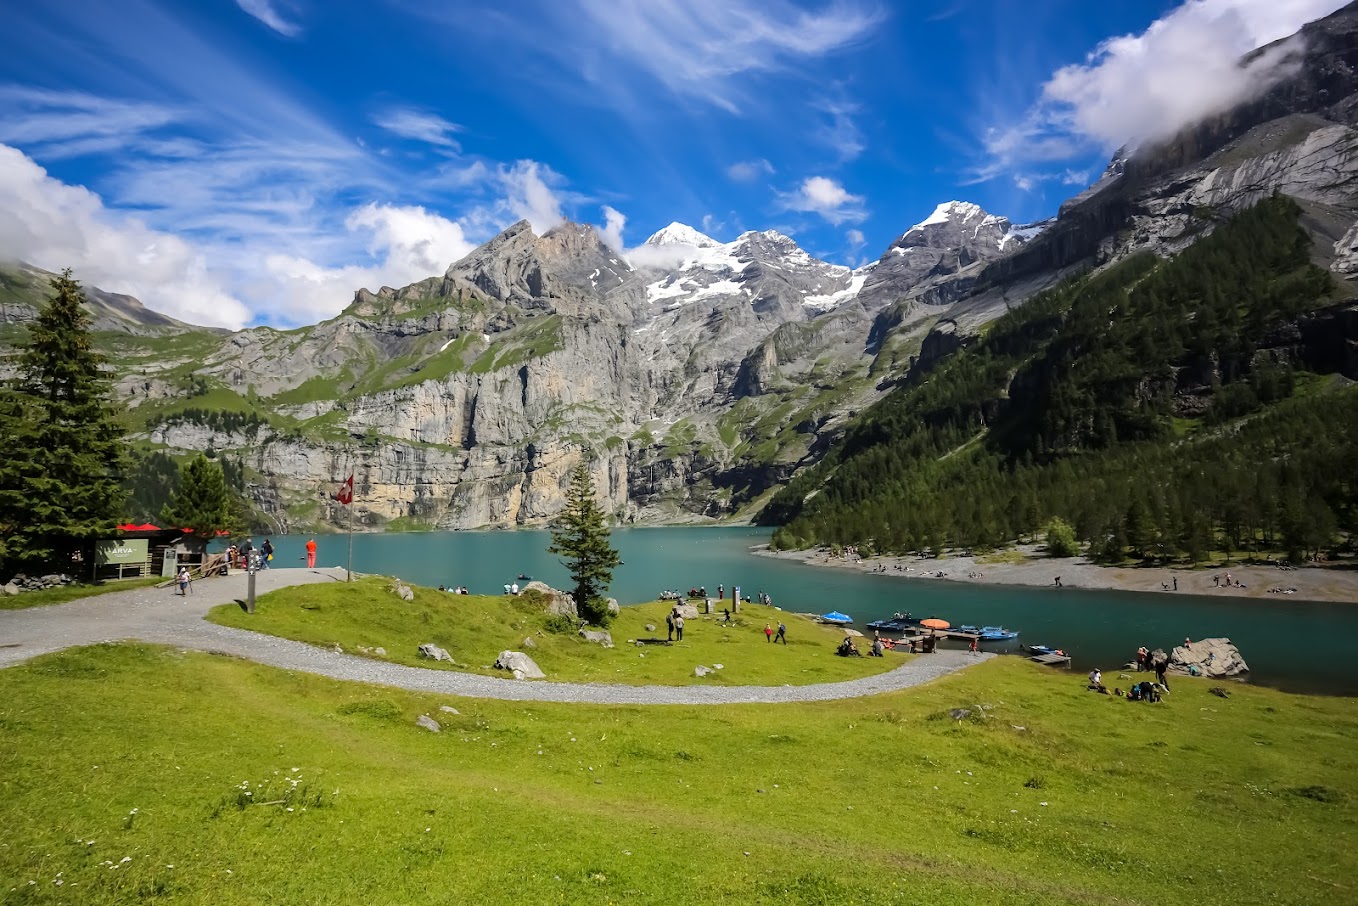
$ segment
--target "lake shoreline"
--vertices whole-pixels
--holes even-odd
[[[840,569],[901,578],[978,585],[1053,587],[1059,575],[1062,588],[1148,592],[1196,596],[1345,603],[1358,603],[1358,570],[1313,566],[1284,570],[1269,566],[1241,564],[1213,569],[1114,567],[1095,564],[1082,557],[1054,559],[1039,555],[1034,545],[1019,548],[1026,558],[1021,562],[985,562],[984,557],[956,555],[937,559],[914,556],[887,556],[864,558],[853,555],[833,557],[826,548],[794,551],[774,551],[763,545],[750,548],[758,556],[798,562],[813,566]],[[1224,582],[1227,575],[1244,587],[1214,586],[1214,576]],[[1296,590],[1290,593],[1269,592],[1276,588]]]

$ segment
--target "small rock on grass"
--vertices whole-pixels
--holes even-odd
[[[704,677],[714,672],[712,669],[703,665],[696,666],[693,674],[697,677]]]
[[[427,715],[420,715],[416,721],[417,725],[426,729],[432,732],[437,733],[441,731],[440,724],[432,718]]]
[[[447,705],[443,705],[438,709],[442,712],[454,715],[460,715],[460,712],[456,708]]]

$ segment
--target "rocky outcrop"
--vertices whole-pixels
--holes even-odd
[[[545,674],[532,659],[523,653],[509,650],[505,650],[500,653],[494,665],[498,669],[511,671],[516,679],[540,679],[545,678]]]
[[[425,643],[418,646],[418,653],[420,657],[438,661],[454,662],[452,656],[444,649],[431,643]]]
[[[1177,646],[1169,656],[1169,668],[1174,671],[1212,678],[1234,677],[1249,672],[1248,666],[1234,645],[1226,638],[1208,638],[1192,641],[1191,647]]]

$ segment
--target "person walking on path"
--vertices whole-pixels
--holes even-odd
[[[786,646],[787,643],[786,638],[786,624],[780,621],[774,639],[774,643],[781,642]]]
[[[270,540],[267,537],[263,542],[260,549],[261,553],[261,568],[266,569],[270,569],[270,563],[273,557],[274,549]]]
[[[1177,580],[1177,576],[1174,576],[1172,582],[1173,580],[1173,591],[1177,592],[1178,585]]]
[[[772,641],[774,631],[770,623],[766,623],[764,629],[764,633],[766,636],[766,641],[771,643]]]
[[[682,615],[676,614],[674,618],[674,625],[676,637],[675,641],[682,641],[685,622]]]
[[[979,640],[977,637],[973,637],[970,642],[969,651],[973,656],[979,655]]]
[[[1169,691],[1166,675],[1166,671],[1168,666],[1168,656],[1163,659],[1157,660],[1154,664],[1154,668],[1156,676],[1156,682],[1160,685],[1164,687],[1166,691]]]
[[[177,581],[179,589],[178,595],[183,596],[187,595],[191,580],[187,567],[181,567],[177,577]]]
[[[313,536],[307,541],[305,546],[307,561],[307,568],[315,568],[316,562],[317,544]]]

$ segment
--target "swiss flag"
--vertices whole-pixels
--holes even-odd
[[[337,492],[334,496],[335,500],[344,505],[348,505],[352,503],[354,490],[354,478],[352,473],[340,486]]]

